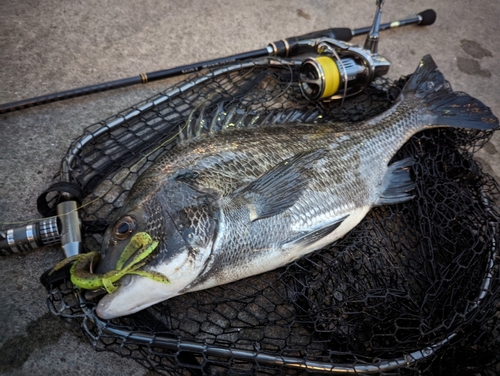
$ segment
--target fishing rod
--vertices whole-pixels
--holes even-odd
[[[304,97],[311,101],[327,101],[351,96],[360,93],[374,78],[387,74],[391,63],[378,54],[379,31],[413,24],[422,25],[430,25],[436,20],[436,13],[432,10],[427,10],[414,17],[399,21],[381,24],[380,22],[384,0],[378,0],[374,20],[371,27],[358,29],[337,28],[324,30],[290,38],[269,44],[267,48],[228,57],[141,75],[139,82],[134,78],[115,81],[22,101],[23,105],[7,104],[2,106],[2,112],[14,111],[27,107],[125,86],[157,80],[224,64],[236,60],[243,60],[216,69],[210,74],[200,77],[194,82],[186,83],[186,90],[194,85],[200,85],[210,78],[230,71],[234,69],[239,70],[245,65],[252,66],[258,65],[256,57],[275,56],[290,56],[313,50],[318,54],[293,63],[300,64],[299,87]],[[46,245],[61,243],[65,256],[69,257],[81,253],[82,241],[78,212],[79,190],[70,183],[69,174],[76,157],[88,142],[102,133],[120,127],[123,122],[138,116],[143,111],[167,101],[184,90],[177,88],[152,101],[145,104],[124,116],[109,123],[79,142],[62,164],[61,182],[54,184],[38,198],[37,204],[40,212],[45,216],[53,216],[36,223],[0,231],[0,256],[32,250]],[[361,34],[368,34],[363,48],[338,39],[350,39]],[[58,192],[57,213],[48,207],[46,197],[49,192]]]
[[[18,111],[27,108],[83,96],[130,86],[138,84],[144,84],[189,73],[197,72],[203,69],[210,68],[241,60],[259,58],[268,56],[285,57],[291,57],[304,52],[304,47],[310,46],[312,40],[320,38],[328,38],[346,42],[357,36],[368,34],[373,27],[370,26],[356,29],[342,28],[333,28],[312,32],[304,35],[287,38],[279,41],[269,43],[265,48],[224,57],[153,72],[141,73],[137,76],[130,77],[87,86],[13,102],[0,104],[0,114]],[[428,9],[413,17],[378,25],[380,31],[411,25],[427,26],[434,24],[436,17],[436,11]]]

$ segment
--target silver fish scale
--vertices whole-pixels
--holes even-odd
[[[383,191],[383,178],[387,170],[387,165],[394,154],[412,135],[423,128],[424,121],[428,119],[428,112],[405,105],[392,112],[384,119],[376,119],[360,125],[359,130],[339,133],[334,131],[327,125],[296,125],[247,130],[241,129],[230,131],[211,137],[191,141],[183,145],[183,153],[176,153],[173,159],[165,158],[165,165],[180,167],[197,172],[196,184],[199,189],[214,192],[219,196],[223,219],[219,226],[218,237],[211,256],[211,264],[206,273],[198,278],[190,287],[195,288],[212,279],[218,284],[256,274],[255,265],[261,263],[265,265],[270,253],[277,252],[285,264],[291,261],[285,253],[281,254],[283,245],[309,232],[313,232],[329,220],[347,215],[359,208],[374,206]],[[307,185],[298,201],[290,208],[279,214],[251,222],[248,207],[232,207],[232,199],[239,189],[257,178],[279,163],[299,153],[315,149],[327,150],[326,155],[315,161],[309,169],[303,170],[307,177]]]
[[[153,198],[144,205],[145,213],[147,214],[148,218],[145,231],[154,239],[158,240],[161,243],[163,243],[165,235],[164,222],[164,218],[163,214],[160,204]]]

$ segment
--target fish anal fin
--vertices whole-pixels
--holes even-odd
[[[408,192],[414,189],[416,185],[410,175],[410,168],[414,163],[414,159],[410,157],[399,161],[395,162],[389,166],[382,183],[385,188],[376,204],[379,205],[394,204],[407,201],[415,197]]]
[[[236,191],[232,194],[232,200],[239,203],[247,206],[251,221],[269,217],[279,214],[294,205],[301,195],[310,178],[307,173],[308,170],[315,161],[323,157],[326,152],[324,149],[316,149],[311,151],[301,152],[286,160],[279,163],[243,188]]]

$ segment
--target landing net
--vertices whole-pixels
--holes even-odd
[[[300,375],[308,372],[406,374],[451,374],[468,373],[495,374],[500,359],[498,302],[500,297],[498,206],[499,187],[472,157],[489,140],[492,132],[438,129],[423,132],[413,137],[395,156],[395,161],[410,156],[416,160],[411,172],[417,186],[414,199],[402,204],[375,208],[355,229],[335,244],[306,256],[283,268],[230,284],[174,298],[133,315],[109,321],[99,319],[95,314],[95,301],[88,301],[76,291],[65,273],[42,279],[48,286],[48,304],[52,313],[79,323],[96,350],[111,351],[135,360],[160,374],[199,375],[231,374]],[[62,179],[80,192],[86,251],[99,250],[103,231],[123,202],[135,179],[165,151],[176,146],[180,139],[201,133],[233,127],[252,127],[286,123],[355,122],[369,118],[389,108],[395,101],[406,79],[393,82],[380,78],[360,95],[344,102],[312,103],[302,98],[298,85],[298,62],[264,59],[237,63],[193,76],[160,94],[104,121],[90,126],[71,145],[61,167]],[[58,199],[48,194],[49,207]]]

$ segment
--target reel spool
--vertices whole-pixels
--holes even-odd
[[[386,59],[378,55],[375,60],[367,54],[361,54],[360,51],[356,51],[356,56],[346,57],[339,59],[331,55],[325,55],[317,57],[309,57],[304,60],[300,68],[299,82],[302,95],[310,101],[338,99],[358,94],[364,90],[371,82],[375,78],[387,74],[390,64]]]
[[[304,97],[311,101],[324,100],[331,100],[351,96],[360,93],[371,82],[374,77],[374,72],[371,68],[369,62],[359,59],[348,57],[339,60],[332,56],[323,56],[306,58],[303,62],[300,69],[300,89]],[[379,76],[387,73],[389,66],[387,65],[385,72],[380,72]]]
[[[360,93],[377,77],[387,74],[390,66],[390,62],[377,54],[379,38],[382,0],[378,0],[375,18],[363,48],[354,45],[329,38],[318,39],[315,44],[318,53],[323,56],[306,58],[301,65],[299,77],[299,85],[303,96],[311,101],[340,99]]]

